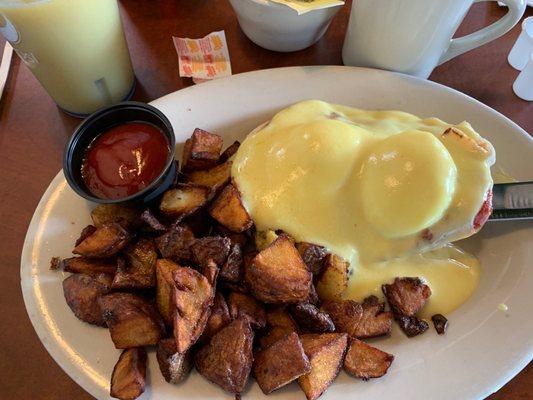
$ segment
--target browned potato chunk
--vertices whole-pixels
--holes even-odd
[[[354,337],[354,334],[363,316],[363,308],[360,304],[352,300],[334,300],[330,301],[323,302],[321,309],[327,312],[334,322],[337,332],[346,332],[350,337]]]
[[[261,329],[265,327],[266,323],[266,314],[262,305],[252,297],[242,293],[236,292],[231,292],[228,298],[228,305],[230,314],[233,319],[243,318],[248,319],[252,328],[255,329]]]
[[[213,305],[211,308],[211,312],[206,324],[204,331],[201,338],[204,342],[211,338],[215,334],[225,326],[232,321],[226,301],[221,293],[217,292],[214,299]]]
[[[190,183],[207,187],[213,192],[217,191],[224,185],[229,182],[230,178],[232,163],[231,161],[228,161],[207,170],[198,171],[194,171],[187,175],[187,181]]]
[[[192,259],[198,266],[203,267],[207,266],[210,260],[218,266],[223,265],[227,259],[230,249],[231,242],[229,238],[225,238],[220,236],[210,236],[198,239],[193,243],[191,247]]]
[[[101,226],[91,235],[86,238],[74,248],[73,253],[88,257],[103,258],[110,257],[114,255],[124,248],[128,243],[131,237],[131,236],[119,223],[109,223]]]
[[[114,204],[100,204],[93,209],[91,213],[91,217],[95,226],[98,228],[110,223],[119,223],[122,225],[127,226],[135,222],[135,221],[139,216],[140,212],[136,207],[130,204],[122,203],[118,203]]]
[[[214,288],[216,288],[216,284],[218,276],[219,269],[215,263],[211,260],[209,260],[205,266],[201,267],[201,272],[207,279],[210,285]]]
[[[149,231],[156,232],[162,232],[167,230],[167,228],[153,213],[150,209],[146,209],[146,210],[142,212],[140,216],[140,220],[145,226]]]
[[[324,311],[318,309],[315,305],[308,303],[299,303],[290,308],[293,317],[303,332],[314,332],[319,333],[332,332],[335,330],[335,326],[329,315]]]
[[[188,227],[176,225],[155,240],[158,248],[163,258],[169,258],[178,262],[183,261],[189,261],[191,257],[191,253],[190,248],[195,240],[193,232]]]
[[[84,240],[95,232],[97,228],[93,225],[89,225],[85,227],[84,227],[81,232],[79,237],[78,238],[75,243],[75,246],[77,246]]]
[[[436,314],[431,317],[434,327],[436,331],[439,335],[444,335],[446,332],[448,325],[448,321],[446,317],[441,314]]]
[[[243,232],[237,233],[231,231],[225,227],[219,224],[215,224],[214,230],[217,234],[221,236],[230,238],[232,245],[236,245],[236,244],[240,245],[241,249],[246,245],[249,239],[248,232]]]
[[[163,196],[159,207],[161,212],[167,216],[180,217],[191,214],[203,206],[208,200],[209,191],[206,187],[195,185],[185,184],[181,184],[174,188],[166,191]]]
[[[348,282],[348,271],[349,263],[337,256],[332,254],[328,254],[325,259],[322,271],[316,283],[316,287],[319,297],[322,301],[329,300],[339,299],[347,288]]]
[[[146,299],[136,295],[128,293],[111,293],[99,298],[98,303],[102,311],[103,318],[109,329],[113,343],[117,349],[154,345],[161,339],[164,331],[164,327],[163,322],[155,306]]]
[[[392,326],[392,313],[388,311],[384,313],[384,303],[380,303],[376,296],[369,296],[362,302],[362,316],[359,322],[351,333],[352,336],[358,338],[370,338],[390,334]]]
[[[398,324],[402,330],[406,335],[406,336],[410,338],[416,336],[425,332],[429,328],[429,324],[425,321],[415,316],[408,316],[399,314],[395,314],[395,319]]]
[[[304,301],[308,299],[312,278],[312,274],[308,270],[291,240],[286,235],[280,235],[270,246],[256,255],[250,264],[245,265],[245,281],[254,296],[258,299],[266,303],[296,303]]]
[[[303,375],[311,372],[311,365],[304,351],[298,335],[293,332],[270,346],[256,353],[253,367],[255,379],[264,393],[268,394],[288,384]]]
[[[219,135],[213,134],[196,127],[190,139],[185,142],[182,158],[182,169],[184,172],[188,172],[196,170],[201,170],[210,168],[216,165],[219,159],[223,143],[222,139]]]
[[[430,297],[431,293],[430,287],[426,285],[418,278],[403,277],[405,278],[396,278],[392,284],[386,284],[382,286],[382,290],[386,297],[394,313],[408,316],[412,316],[422,309],[425,304],[426,300]]]
[[[283,338],[293,332],[297,332],[298,328],[296,324],[284,307],[280,306],[276,306],[276,307],[269,309],[266,314],[268,331],[266,335],[263,335],[260,339],[260,347],[265,348]]]
[[[96,259],[84,257],[74,257],[65,259],[61,260],[61,265],[66,272],[78,273],[91,274],[95,274],[104,273],[114,275],[116,271],[117,267],[117,260],[113,259]]]
[[[182,267],[173,271],[173,278],[175,286],[173,298],[176,309],[174,312],[174,336],[176,341],[178,352],[185,353],[198,339],[204,330],[210,312],[210,308],[213,303],[214,295],[214,287],[209,283],[207,278],[195,270],[186,267]]]
[[[233,232],[242,232],[248,229],[252,226],[253,222],[251,218],[242,203],[240,195],[236,187],[230,182],[222,191],[210,206],[209,211],[210,215],[221,224]]]
[[[232,322],[214,335],[208,343],[198,351],[195,360],[195,364],[198,372],[210,381],[218,385],[230,393],[240,393],[244,390],[251,370],[253,359],[252,346],[254,334],[247,320],[239,319]]]
[[[175,384],[179,383],[185,379],[189,374],[193,365],[192,351],[189,351],[183,354],[178,352],[174,338],[161,339],[157,346],[156,357],[162,374],[167,382]]]
[[[230,159],[237,151],[240,146],[240,141],[236,141],[233,143],[224,150],[220,156],[219,161],[223,163],[224,162]]]
[[[114,289],[141,289],[154,287],[156,283],[156,277],[155,268],[158,254],[153,240],[142,238],[134,244],[127,247],[124,252],[126,263],[119,263],[112,285]]]
[[[219,274],[221,280],[228,282],[235,283],[239,282],[242,278],[243,272],[243,257],[240,244],[234,244],[231,248],[225,263],[221,266]]]
[[[347,373],[353,376],[366,380],[373,378],[378,378],[386,374],[394,358],[394,356],[369,345],[357,339],[352,339],[344,361],[344,368]]]
[[[347,346],[348,338],[346,334],[338,333],[328,333],[324,334],[308,334],[300,336],[303,348],[311,364],[311,372],[298,378],[298,383],[305,394],[308,400],[315,400],[322,395],[325,391],[333,382],[337,376],[342,366],[343,359]]]
[[[322,246],[317,245],[305,242],[301,242],[296,244],[296,248],[297,248],[304,262],[307,266],[310,271],[315,275],[319,275],[321,273],[326,255],[327,255],[327,250]]]
[[[62,285],[66,302],[76,316],[80,319],[88,323],[98,325],[105,325],[101,310],[98,304],[97,300],[100,296],[108,293],[111,288],[112,276],[105,274],[88,275],[82,274],[73,274],[64,280]]]
[[[113,370],[111,379],[110,396],[123,400],[134,400],[144,392],[146,383],[146,364],[147,356],[145,348],[131,348],[123,351],[120,356]]]
[[[177,264],[167,259],[159,259],[156,263],[156,301],[158,309],[166,325],[171,326],[173,323],[173,299],[174,281],[172,275],[173,271],[181,267]]]

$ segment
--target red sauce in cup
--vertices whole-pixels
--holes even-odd
[[[163,132],[156,127],[147,123],[137,122],[132,122],[116,126],[105,132],[96,138],[88,149],[86,153],[82,168],[82,175],[85,183],[90,192],[97,197],[107,199],[118,199],[130,196],[142,190],[155,180],[162,172],[166,164],[170,150],[168,141]]]

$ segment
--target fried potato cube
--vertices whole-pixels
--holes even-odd
[[[215,295],[213,305],[211,308],[211,312],[206,324],[204,331],[201,337],[201,341],[206,342],[214,335],[224,327],[229,324],[232,320],[228,307],[227,303],[223,296],[219,291]]]
[[[178,353],[174,338],[167,338],[159,341],[156,352],[156,357],[162,374],[165,380],[170,383],[177,384],[183,381],[189,374],[193,365],[193,355],[191,351],[184,353]]]
[[[219,162],[225,162],[231,158],[237,151],[240,146],[240,142],[239,141],[235,141],[223,151],[221,155],[220,154]]]
[[[253,329],[261,329],[265,327],[266,323],[266,314],[262,305],[252,297],[242,293],[237,292],[233,292],[229,294],[227,302],[230,314],[233,319],[244,318],[248,320]]]
[[[50,265],[49,269],[52,270],[56,270],[60,269],[61,265],[61,259],[58,257],[52,257],[50,261]]]
[[[305,332],[309,332],[322,333],[335,331],[335,326],[330,316],[324,311],[318,309],[315,305],[308,303],[298,303],[290,308],[292,316],[300,328]]]
[[[76,316],[83,321],[91,324],[103,326],[105,324],[100,307],[97,301],[99,297],[108,293],[111,289],[112,276],[105,274],[88,275],[84,274],[73,274],[65,279],[62,284],[66,302]]]
[[[85,227],[84,227],[80,233],[79,237],[78,238],[75,243],[75,246],[77,246],[84,240],[95,232],[97,228],[93,225],[89,225]]]
[[[127,262],[119,263],[118,268],[113,280],[113,289],[143,289],[155,287],[156,279],[155,267],[158,256],[156,248],[153,240],[142,238],[134,244],[127,246],[124,252],[124,256]]]
[[[344,364],[344,368],[347,373],[355,377],[365,380],[372,378],[378,378],[386,374],[394,358],[394,356],[367,344],[357,339],[352,339],[345,357]]]
[[[127,203],[116,203],[114,204],[98,204],[91,212],[91,217],[95,226],[98,228],[110,223],[120,223],[121,225],[128,226],[134,223],[141,213],[135,206]]]
[[[103,225],[96,229],[96,231],[81,242],[74,248],[73,253],[88,257],[99,258],[103,258],[110,257],[116,254],[126,246],[131,238],[131,236],[119,223],[109,223]]]
[[[267,394],[286,385],[311,371],[311,365],[308,358],[305,353],[297,333],[293,332],[270,346],[256,353],[253,366],[254,376],[262,391]]]
[[[436,314],[431,317],[434,327],[436,331],[439,335],[444,335],[446,332],[448,325],[448,321],[446,317],[441,314]]]
[[[429,328],[429,324],[425,321],[414,316],[408,316],[399,314],[395,314],[395,319],[398,324],[402,330],[406,335],[406,336],[410,338],[421,334],[425,332]]]
[[[198,351],[195,358],[195,364],[198,372],[210,381],[218,385],[225,390],[231,393],[241,393],[244,389],[247,382],[252,367],[253,357],[252,347],[254,334],[247,320],[243,319],[237,319],[223,328],[213,336],[209,342]]]
[[[243,274],[243,257],[240,244],[234,244],[231,248],[225,262],[221,267],[219,272],[219,276],[221,280],[228,282],[235,283],[241,281]]]
[[[107,325],[111,334],[111,338],[116,348],[120,349],[152,345],[155,345],[162,338],[164,331],[164,327],[163,322],[155,306],[146,299],[142,297],[129,293],[120,293],[116,292],[102,296],[98,299],[98,303],[102,311],[103,318]]]
[[[156,244],[163,258],[168,258],[178,262],[183,261],[189,261],[191,258],[191,253],[190,246],[194,243],[195,239],[193,232],[188,227],[177,225],[174,226],[165,233],[155,239]]]
[[[156,232],[163,232],[167,230],[167,227],[156,217],[152,211],[148,208],[142,212],[139,218],[142,224],[144,224],[146,229],[147,227],[149,231]]]
[[[292,333],[298,331],[298,327],[293,319],[283,306],[277,306],[267,310],[266,315],[268,332],[260,338],[260,347],[265,348]]]
[[[341,368],[348,341],[348,336],[343,333],[327,333],[323,334],[309,334],[301,335],[300,338],[304,351],[308,358],[311,364],[311,372],[298,378],[298,382],[302,390],[305,394],[308,400],[315,400],[322,395],[325,391],[333,382],[337,376]]]
[[[232,245],[238,244],[242,249],[248,242],[249,238],[246,232],[237,233],[231,231],[225,227],[219,224],[215,224],[214,230],[217,234],[221,236],[230,238]]]
[[[242,203],[240,195],[236,187],[232,183],[226,185],[210,206],[209,212],[212,217],[221,224],[233,232],[242,232],[248,229],[252,226],[253,222],[250,216],[244,207]]]
[[[304,301],[308,298],[312,279],[312,274],[308,270],[290,238],[284,235],[280,235],[269,247],[257,254],[249,264],[245,264],[245,281],[254,296],[261,301],[267,303],[296,303]]]
[[[308,268],[315,276],[320,275],[327,253],[327,251],[325,247],[313,244],[306,242],[300,242],[295,245]]]
[[[182,157],[182,171],[187,172],[198,170],[209,169],[217,164],[219,159],[223,143],[222,139],[219,135],[213,134],[196,127],[190,139],[185,142]]]
[[[209,236],[195,240],[191,247],[192,260],[200,267],[206,267],[210,261],[214,262],[218,266],[223,265],[227,259],[230,249],[231,242],[229,238],[218,236]]]
[[[174,312],[174,336],[176,341],[178,352],[185,353],[198,339],[202,333],[206,325],[210,312],[214,297],[214,288],[209,282],[207,278],[195,270],[187,267],[182,267],[173,271],[174,289],[173,298],[176,309]]]
[[[173,322],[173,297],[174,281],[172,275],[174,270],[181,268],[181,266],[167,259],[160,259],[156,261],[156,302],[159,312],[167,326],[172,326]]]
[[[350,337],[354,337],[354,334],[363,316],[363,308],[360,304],[352,300],[330,300],[332,301],[327,301],[322,304],[321,309],[329,314],[335,325],[337,332],[346,332]]]
[[[322,271],[316,282],[316,289],[321,300],[329,300],[340,299],[347,287],[348,283],[348,271],[349,263],[337,256],[329,253],[325,258]]]
[[[193,213],[207,203],[209,191],[206,187],[202,186],[187,184],[179,184],[178,187],[168,190],[164,193],[159,206],[160,211],[165,215],[173,217],[182,217]]]
[[[309,295],[307,301],[308,302],[316,306],[319,306],[320,304],[320,300],[315,286],[313,282],[312,282],[310,286],[310,290]]]
[[[73,257],[71,258],[64,259],[61,261],[61,265],[66,272],[90,274],[95,274],[104,273],[114,275],[116,271],[117,267],[117,259],[99,259],[83,257]]]
[[[371,338],[390,334],[392,327],[392,312],[388,311],[384,312],[384,303],[381,303],[376,296],[369,296],[362,302],[362,309],[363,313],[359,322],[351,333],[351,336],[357,338]]]
[[[408,316],[412,316],[422,309],[426,301],[431,296],[431,289],[418,278],[405,277],[403,278],[396,278],[392,284],[386,284],[382,286],[382,290],[388,301],[394,313]]]
[[[123,400],[134,400],[144,392],[146,383],[146,365],[147,357],[146,350],[143,347],[126,349],[122,352],[113,370],[111,379],[110,392],[111,397],[117,398]]]
[[[231,161],[227,161],[214,167],[206,170],[194,171],[187,175],[187,182],[189,183],[206,187],[210,189],[212,193],[216,192],[230,180],[232,163]]]

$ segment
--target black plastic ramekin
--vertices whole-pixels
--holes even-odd
[[[93,202],[100,203],[139,202],[149,202],[169,188],[174,180],[176,172],[176,165],[174,161],[175,151],[175,138],[171,123],[163,113],[149,104],[138,102],[129,101],[120,103],[99,110],[92,114],[77,127],[67,145],[63,157],[63,169],[67,182],[76,193],[82,197]],[[165,167],[159,176],[144,189],[128,197],[117,199],[103,199],[92,194],[85,184],[82,174],[82,167],[86,151],[96,137],[113,127],[129,122],[143,122],[151,124],[157,127],[166,135],[169,145],[169,153]]]

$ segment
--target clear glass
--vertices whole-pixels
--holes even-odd
[[[117,0],[0,0],[0,31],[12,45],[14,49],[60,108],[73,115],[86,115],[103,106],[118,102],[130,97],[134,84],[134,76],[129,53],[122,26]]]

